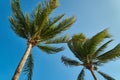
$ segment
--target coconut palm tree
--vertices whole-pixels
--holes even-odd
[[[110,34],[108,34],[108,30],[106,29],[98,33],[94,36],[91,38],[86,38],[84,34],[81,33],[73,36],[71,40],[69,40],[68,45],[68,46],[75,56],[80,61],[74,60],[73,60],[64,56],[61,57],[62,62],[67,66],[82,66],[83,68],[78,76],[77,80],[85,80],[84,78],[85,74],[84,70],[86,69],[90,71],[94,79],[94,80],[98,80],[94,72],[95,71],[99,73],[101,75],[107,80],[115,80],[115,79],[100,71],[98,71],[98,66],[102,66],[105,63],[109,63],[107,62],[112,61],[119,57],[120,57],[120,44],[117,45],[117,46],[110,50],[105,52],[106,51],[104,51],[106,47],[107,47],[109,43],[113,41],[112,39],[108,40],[110,37]],[[108,38],[107,40],[109,41],[105,42],[104,40],[107,38]],[[103,41],[106,43],[102,43]]]
[[[54,9],[58,7],[58,0],[52,0],[46,1],[42,3],[39,4],[37,8],[33,11],[33,13],[29,15],[29,14],[26,13],[26,14],[22,12],[22,10],[20,6],[20,1],[18,0],[11,0],[11,5],[13,14],[9,19],[11,26],[12,29],[18,36],[23,38],[27,40],[27,48],[24,55],[23,56],[18,66],[12,79],[13,80],[18,80],[20,74],[23,67],[25,63],[26,62],[25,68],[24,71],[30,76],[32,75],[32,71],[31,71],[33,67],[32,56],[31,54],[30,56],[31,49],[35,46],[37,46],[39,49],[44,51],[48,53],[55,53],[63,50],[63,47],[54,47],[46,44],[59,43],[64,43],[67,39],[67,37],[65,36],[61,37],[57,37],[57,35],[66,30],[75,22],[75,18],[73,17],[74,16],[63,19],[64,14],[59,15],[55,17],[51,17],[50,15],[53,11]],[[31,80],[30,77],[29,80]],[[32,66],[29,65],[31,64]],[[27,57],[29,56],[29,58]],[[26,59],[28,58],[28,60]],[[27,60],[27,63],[26,61]]]

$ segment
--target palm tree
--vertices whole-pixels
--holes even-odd
[[[68,45],[70,49],[73,53],[78,59],[79,60],[81,61],[73,60],[64,56],[61,57],[62,62],[67,66],[82,66],[83,68],[80,73],[77,80],[85,80],[84,78],[85,74],[84,70],[86,69],[90,71],[94,79],[94,80],[98,80],[94,72],[95,71],[96,71],[101,75],[107,80],[115,80],[115,79],[100,71],[98,71],[98,66],[102,66],[102,64],[103,64],[116,59],[116,58],[120,57],[120,44],[117,45],[117,46],[110,50],[106,52],[103,52],[109,43],[113,41],[112,39],[107,41],[108,42],[103,43],[103,45],[100,44],[107,38],[110,38],[110,34],[108,34],[108,30],[106,29],[102,31],[97,34],[91,38],[86,38],[85,35],[81,33],[73,36],[71,40],[68,41]]]
[[[13,15],[9,18],[9,22],[10,20],[12,30],[20,37],[21,37],[27,40],[27,48],[24,55],[23,56],[18,66],[12,79],[13,80],[18,80],[20,74],[23,67],[25,63],[26,62],[25,68],[24,71],[28,74],[29,78],[32,74],[32,71],[31,71],[33,67],[32,54],[30,56],[31,49],[35,46],[36,46],[40,49],[48,53],[55,53],[63,50],[63,47],[54,47],[46,44],[58,43],[62,43],[67,42],[65,41],[69,39],[65,36],[61,37],[57,37],[57,35],[66,30],[75,22],[75,18],[74,17],[70,17],[63,19],[64,14],[62,14],[52,18],[50,15],[54,9],[58,7],[58,0],[50,0],[47,2],[46,0],[44,3],[40,3],[37,8],[33,11],[33,13],[29,15],[30,14],[24,14],[21,9],[19,0],[11,0],[11,4]],[[28,79],[31,80],[31,78]],[[29,55],[29,59],[28,57]],[[26,61],[27,60],[27,63]]]

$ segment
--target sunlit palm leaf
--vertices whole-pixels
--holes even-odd
[[[101,62],[107,62],[115,59],[119,57],[120,57],[120,45],[119,43],[116,47],[109,51],[97,57],[97,59]]]
[[[68,18],[67,18],[63,20],[60,22],[59,23],[54,30],[55,30],[54,33],[57,33],[68,29],[70,25],[71,26],[76,20],[73,16]]]
[[[80,34],[74,35],[72,38],[72,43],[75,50],[82,58],[84,53],[83,45],[86,39],[85,35],[81,33]]]
[[[95,51],[97,47],[105,38],[109,38],[110,36],[110,35],[107,30],[108,29],[106,29],[102,31],[97,34],[91,38],[89,44],[88,43],[89,47],[89,54],[93,54]]]
[[[59,34],[64,31],[68,29],[68,27],[69,29],[71,25],[75,22],[75,18],[74,17],[70,17],[68,18],[67,18],[58,23],[58,25],[55,25],[50,28],[49,31],[48,31],[43,35],[45,35],[45,39],[53,38],[54,37],[58,34]]]
[[[80,63],[78,61],[74,60],[71,59],[64,56],[62,56],[61,59],[63,63],[67,66],[80,66]]]
[[[56,23],[60,20],[61,20],[64,15],[65,14],[60,14],[62,15],[58,15],[58,16],[53,18],[49,18],[48,23],[46,23],[41,32],[41,34],[42,32],[41,37],[43,36],[44,37],[47,33],[48,35],[50,31],[53,26],[57,24]]]
[[[33,58],[32,54],[30,54],[24,66],[23,71],[27,76],[27,80],[32,80],[33,68],[34,67]]]
[[[100,71],[98,71],[99,74],[103,76],[106,80],[115,80],[115,79],[108,75]]]
[[[83,68],[78,76],[77,80],[86,80],[84,79],[85,75],[84,68]]]
[[[50,0],[49,2],[45,2],[39,5],[37,10],[36,13],[34,22],[36,26],[37,28],[38,26],[37,33],[41,33],[41,32],[44,27],[46,23],[47,21],[48,23],[50,13],[58,6],[58,0]]]
[[[63,18],[64,14],[60,14],[62,15],[59,15],[53,18],[49,18],[48,24],[47,22],[46,25],[43,29],[42,32],[43,34],[40,35],[44,35],[46,33],[47,35],[47,33],[52,26],[55,25],[56,25],[57,22]]]
[[[41,50],[49,54],[53,54],[61,51],[65,49],[62,47],[59,48],[50,46],[46,46],[38,45],[37,47]]]
[[[93,57],[96,57],[102,53],[100,52],[103,52],[110,42],[114,41],[112,40],[110,40],[104,44],[99,48],[97,50],[93,55]]]

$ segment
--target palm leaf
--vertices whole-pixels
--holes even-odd
[[[19,0],[12,0],[11,3],[12,10],[13,12],[13,16],[9,17],[9,20],[11,24],[11,26],[14,32],[19,35],[19,36],[24,38],[28,38],[29,33],[28,35],[29,29],[29,28],[27,24],[29,23],[27,22],[26,24],[26,18],[23,13],[21,9]],[[27,17],[29,20],[28,16]]]
[[[35,16],[35,21],[34,19],[35,23],[34,21],[36,27],[38,27],[37,32],[36,34],[40,34],[46,23],[47,21],[48,23],[50,13],[58,6],[58,0],[50,0],[49,2],[45,2],[41,4],[40,3],[40,7],[39,5],[38,8],[36,12],[37,12]]]
[[[51,38],[55,37],[58,33],[59,34],[64,31],[68,29],[68,27],[69,29],[71,25],[75,22],[75,18],[74,17],[70,17],[65,19],[58,23],[60,24],[54,26],[53,25],[49,31],[48,33],[47,31],[46,37]]]
[[[68,46],[69,48],[77,58],[81,61],[83,61],[83,57],[79,55],[73,45],[73,41],[71,39],[68,43]]]
[[[68,46],[70,49],[78,59],[84,62],[85,59],[86,61],[86,55],[87,57],[86,53],[87,49],[85,47],[84,49],[84,44],[86,41],[87,40],[84,34],[80,33],[81,34],[74,35],[70,41],[68,42]]]
[[[100,55],[100,53],[104,51],[104,50],[108,45],[109,43],[113,41],[114,40],[110,40],[104,44],[99,48],[97,50],[93,55],[93,57],[95,57],[99,55]]]
[[[18,0],[12,0],[11,3],[12,10],[15,17],[17,19],[21,22],[24,23],[25,17],[24,19],[24,15],[20,6],[20,1]]]
[[[97,57],[97,59],[101,62],[107,62],[113,60],[114,60],[119,57],[120,57],[120,45],[119,43],[116,47],[109,51]]]
[[[71,59],[64,56],[62,56],[61,59],[63,63],[67,66],[80,66],[80,63],[78,61],[74,60]]]
[[[64,47],[56,48],[58,47],[47,46],[37,45],[38,48],[43,51],[49,54],[53,54],[61,51],[64,50]]]
[[[84,77],[85,75],[84,68],[83,68],[78,76],[77,80],[85,80]]]
[[[77,53],[81,58],[83,60],[85,57],[85,60],[88,55],[89,51],[88,42],[89,44],[89,39],[87,39],[83,33],[81,33],[77,35],[74,35],[72,39],[73,45],[74,48]]]
[[[63,43],[67,43],[69,40],[69,38],[66,34],[65,36],[59,37],[45,41],[46,44],[54,44]]]
[[[98,71],[99,74],[103,76],[106,80],[115,80],[115,79],[108,75],[100,71]]]
[[[110,34],[108,33],[107,29],[106,29],[102,31],[97,34],[91,38],[89,44],[88,43],[89,47],[89,54],[94,54],[94,52],[95,52],[97,47],[105,38],[109,38],[110,36]]]
[[[27,76],[27,80],[32,80],[33,68],[34,67],[33,58],[32,54],[30,54],[24,66],[23,71]]]
[[[46,23],[46,24],[42,30],[41,32],[42,34],[40,35],[44,37],[45,35],[50,33],[52,27],[60,20],[61,20],[64,15],[65,14],[60,14],[62,15],[58,15],[58,16],[53,18],[49,18],[48,23]]]

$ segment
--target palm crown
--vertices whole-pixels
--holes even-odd
[[[12,5],[13,17],[12,15],[9,19],[11,24],[11,27],[18,36],[19,34],[19,36],[28,40],[28,42],[32,43],[34,45],[38,44],[40,42],[45,42],[45,41],[55,37],[55,36],[59,34],[63,31],[67,29],[75,22],[75,18],[74,17],[70,17],[65,19],[61,21],[59,21],[63,18],[64,14],[62,14],[56,17],[51,18],[49,17],[51,13],[58,5],[58,0],[50,0],[49,2],[45,2],[38,5],[38,6],[31,15],[25,14],[27,15],[24,15],[21,9],[19,2],[19,0],[12,0],[11,5]]]
[[[93,71],[96,70],[94,71],[98,71],[98,73],[102,75],[105,79],[110,80],[115,80],[115,79],[102,72],[97,70],[97,66],[101,66],[103,64],[113,60],[119,57],[120,57],[120,44],[119,44],[114,48],[106,52],[104,52],[105,49],[109,43],[113,41],[112,39],[108,41],[102,45],[100,44],[102,43],[104,39],[109,38],[110,38],[110,33],[109,35],[107,29],[106,29],[102,31],[97,34],[91,38],[86,38],[84,34],[81,33],[77,35],[74,35],[70,41],[69,39],[68,45],[70,49],[73,53],[81,62],[79,62],[75,60],[73,60],[64,56],[61,58],[64,64],[68,66],[68,65],[71,66],[83,66],[83,68],[80,73],[78,77],[78,80],[84,80],[84,69],[86,69],[90,70],[95,80],[97,80],[97,78],[94,73]]]
[[[20,1],[18,0],[11,0],[11,5],[13,14],[14,15],[10,17],[9,20],[10,21],[12,30],[19,36],[23,38],[29,40],[27,41],[28,43],[28,48],[32,48],[29,45],[32,45],[32,47],[37,46],[40,49],[48,53],[55,53],[60,51],[63,50],[63,47],[53,47],[46,44],[59,43],[64,43],[69,39],[65,36],[61,37],[57,37],[57,35],[61,33],[61,32],[66,30],[75,22],[75,18],[74,17],[70,17],[68,18],[62,19],[64,16],[64,14],[59,15],[55,17],[51,18],[50,15],[54,9],[58,7],[58,0],[49,0],[49,2],[45,1],[44,3],[40,3],[37,8],[33,11],[33,13],[29,15],[30,14],[24,14],[20,6]],[[25,69],[24,71],[28,74],[29,80],[31,80],[33,64],[32,54],[29,55],[31,49],[29,50],[28,50],[25,52],[29,51],[26,58],[25,57],[24,63],[26,60]],[[18,74],[22,71],[17,69],[15,74]],[[14,79],[12,80],[16,80],[18,79]],[[22,65],[23,67],[23,62]],[[27,58],[28,56],[28,60]]]

